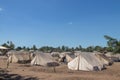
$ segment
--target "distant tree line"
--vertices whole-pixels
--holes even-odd
[[[107,41],[107,46],[106,47],[102,47],[97,45],[98,46],[88,46],[87,48],[83,48],[80,44],[79,46],[70,48],[70,47],[64,45],[62,46],[57,47],[45,46],[38,48],[37,49],[36,45],[31,46],[33,47],[29,47],[23,46],[24,47],[19,46],[15,47],[15,44],[11,41],[7,41],[7,42],[2,44],[2,46],[6,47],[12,50],[18,50],[16,51],[23,50],[27,51],[31,50],[35,50],[33,51],[37,50],[45,52],[68,52],[66,51],[72,52],[76,51],[89,52],[97,51],[100,52],[109,52],[120,53],[120,40],[118,40],[109,36],[105,35],[104,37]]]

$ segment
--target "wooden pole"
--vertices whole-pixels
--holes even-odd
[[[53,69],[54,69],[54,73],[56,73],[56,69],[54,64]]]
[[[79,53],[78,60],[78,70],[79,72],[79,67],[80,63],[79,65],[80,61],[80,55]]]
[[[9,60],[7,60],[7,69],[9,66]]]
[[[53,68],[55,74],[56,72],[55,62],[53,62]],[[53,58],[54,60],[55,61],[55,57],[54,59],[55,55],[54,54]]]

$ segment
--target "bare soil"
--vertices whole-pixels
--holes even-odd
[[[107,69],[106,69],[102,71],[89,71],[91,72],[83,71],[73,71],[68,69],[67,66],[68,65],[63,64],[57,67],[55,67],[56,72],[54,72],[54,68],[53,67],[49,67],[35,66],[30,66],[30,64],[25,64],[11,63],[7,69],[6,66],[7,68],[7,64],[6,59],[0,59],[0,80],[120,80],[120,63],[115,63],[111,66],[107,66]]]

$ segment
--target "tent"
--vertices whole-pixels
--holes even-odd
[[[118,53],[115,54],[111,52],[109,52],[105,54],[108,58],[114,62],[119,62],[120,60],[120,54]]]
[[[83,53],[80,51],[74,51],[74,54],[76,57],[80,55],[80,53]]]
[[[58,57],[59,58],[60,57],[60,53],[58,52],[54,52],[50,53],[52,57]]]
[[[49,53],[45,53],[37,52],[35,56],[31,62],[31,65],[35,65],[48,66],[57,66],[58,64],[54,59]]]
[[[68,63],[68,68],[72,70],[78,70],[91,71],[98,71],[103,69],[104,68],[105,68],[101,61],[98,59],[97,58],[94,54],[86,52],[82,52],[81,54],[80,52],[80,55],[74,59],[72,61]]]
[[[60,56],[60,52],[54,52],[50,53],[53,58],[54,56],[55,61],[59,61]]]
[[[120,62],[120,53],[116,54],[112,55],[119,60],[116,62]]]
[[[25,63],[30,61],[30,54],[26,52],[16,51],[11,51],[10,53],[9,51],[8,61],[11,63],[18,63],[16,62],[21,63]]]
[[[4,46],[0,46],[0,55],[5,55],[9,48],[3,47]]]
[[[114,54],[114,57],[118,57],[120,61],[120,54],[118,53],[119,54]]]
[[[66,62],[68,62],[72,61],[75,57],[75,55],[72,55],[66,54],[65,58],[66,56]]]
[[[74,59],[76,56],[75,57],[74,53],[70,52],[62,52],[61,54],[60,52],[59,58],[60,56],[59,62],[63,62],[67,63]]]
[[[17,53],[19,52],[15,50],[11,50],[6,53],[8,57],[9,56],[13,54]]]
[[[113,53],[112,52],[108,52],[104,54],[108,57],[113,57]]]
[[[3,50],[7,50],[8,48],[1,46],[0,45],[0,49]]]
[[[94,53],[95,56],[105,65],[111,65],[113,62],[105,55],[101,53]]]
[[[66,56],[66,54],[70,55],[74,54],[70,52],[62,52],[61,54],[60,52],[60,56],[59,54],[60,58],[62,58]]]

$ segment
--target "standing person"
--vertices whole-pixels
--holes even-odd
[[[9,66],[9,59],[7,59],[7,69]]]

